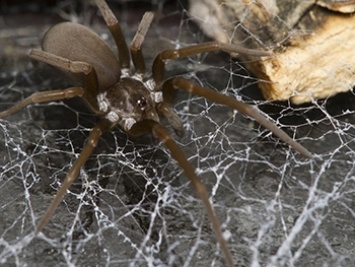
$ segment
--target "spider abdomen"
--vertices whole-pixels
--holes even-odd
[[[56,25],[49,29],[45,35],[42,42],[42,49],[45,51],[58,56],[74,61],[86,62],[93,66],[96,72],[99,88],[99,92],[117,83],[121,75],[119,63],[112,51],[104,41],[92,30],[82,25],[70,22],[65,22]]]

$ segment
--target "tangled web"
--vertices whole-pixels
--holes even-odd
[[[0,121],[0,266],[87,266],[223,266],[223,259],[201,203],[185,176],[165,148],[154,137],[131,138],[118,128],[102,137],[98,146],[43,233],[36,236],[34,232],[36,224],[45,211],[73,162],[79,155],[95,119],[76,98],[70,101],[34,105]],[[184,124],[185,135],[181,138],[174,136],[207,187],[237,266],[355,266],[353,242],[355,209],[354,202],[354,144],[355,98],[351,92],[329,99],[315,101],[307,105],[293,106],[288,103],[267,102],[261,98],[256,87],[257,80],[250,75],[239,62],[222,53],[206,54],[168,63],[167,75],[184,75],[195,82],[256,105],[281,127],[316,155],[314,159],[306,159],[278,140],[251,119],[229,109],[194,96],[179,92],[175,107]],[[107,31],[95,8],[88,3],[81,6],[80,11],[63,0],[60,5],[39,9],[35,6],[9,6],[1,21],[0,42],[4,49],[0,51],[0,111],[36,91],[66,87],[71,84],[60,74],[46,66],[31,63],[26,55],[29,49],[38,47],[43,32],[50,26],[64,19],[76,20],[93,28],[112,44]],[[144,46],[148,67],[157,52],[165,49],[182,47],[205,40],[202,34],[187,16],[187,6],[182,2],[144,1],[139,9],[129,3],[110,3],[121,23],[128,40],[132,38],[142,14],[147,9],[156,10],[157,20],[150,30]],[[33,20],[33,9],[42,14]]]

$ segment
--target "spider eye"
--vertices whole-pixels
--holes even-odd
[[[147,106],[147,102],[145,98],[143,97],[141,97],[138,101],[137,99],[137,103],[138,107],[142,109],[142,110]]]

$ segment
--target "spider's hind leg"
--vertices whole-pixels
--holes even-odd
[[[73,61],[41,50],[33,49],[29,55],[30,58],[50,65],[60,69],[68,74],[72,74],[75,79],[79,76],[83,78],[85,90],[85,94],[82,95],[87,102],[91,109],[96,113],[100,113],[96,97],[98,93],[98,84],[97,75],[95,70],[93,66],[88,63],[79,61]],[[51,100],[56,100],[55,98]]]
[[[131,51],[132,60],[137,74],[143,76],[145,73],[145,63],[141,50],[141,46],[144,40],[146,34],[149,28],[154,17],[153,13],[151,12],[146,12],[143,16],[143,17],[140,23],[137,31],[132,41],[130,49]]]
[[[69,87],[71,88],[64,89],[52,90],[40,92],[37,92],[17,103],[15,105],[8,109],[0,112],[0,119],[14,114],[28,106],[35,103],[42,103],[47,102],[67,99],[75,97],[82,97],[84,93],[84,89],[81,87]]]
[[[119,23],[112,11],[104,0],[95,0],[96,4],[100,10],[100,11],[115,42],[118,49],[119,57],[119,61],[121,69],[129,69],[130,65],[130,59],[128,47],[123,33]]]

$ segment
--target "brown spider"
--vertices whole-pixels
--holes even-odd
[[[145,13],[134,37],[129,50],[118,22],[104,0],[95,0],[114,39],[119,51],[119,62],[107,45],[98,35],[88,28],[79,24],[68,22],[61,23],[54,26],[45,34],[42,43],[42,50],[33,50],[29,53],[31,58],[49,64],[69,74],[76,80],[81,82],[83,86],[35,93],[7,110],[0,112],[0,119],[13,114],[33,103],[47,102],[77,97],[82,97],[90,109],[102,118],[93,128],[81,153],[68,173],[60,189],[37,226],[36,233],[40,232],[48,222],[68,189],[77,177],[80,170],[92,153],[101,135],[118,125],[131,135],[138,136],[148,132],[161,140],[184,171],[201,199],[223,253],[228,266],[233,266],[232,255],[223,237],[218,220],[209,200],[207,191],[193,168],[166,129],[159,122],[159,116],[165,116],[178,135],[184,131],[181,121],[171,106],[175,89],[180,89],[206,98],[217,103],[223,104],[253,118],[303,155],[311,157],[311,153],[271,122],[254,107],[240,102],[233,98],[195,84],[181,77],[175,77],[164,80],[164,73],[165,61],[169,59],[176,59],[212,51],[223,51],[231,53],[246,53],[256,56],[270,56],[270,52],[264,52],[247,49],[234,45],[209,42],[199,44],[180,49],[167,50],[158,54],[154,61],[152,68],[152,76],[149,80],[145,78],[145,63],[141,51],[141,47],[148,29],[153,19],[153,13],[149,12]],[[134,75],[130,71],[130,57],[135,69]]]

